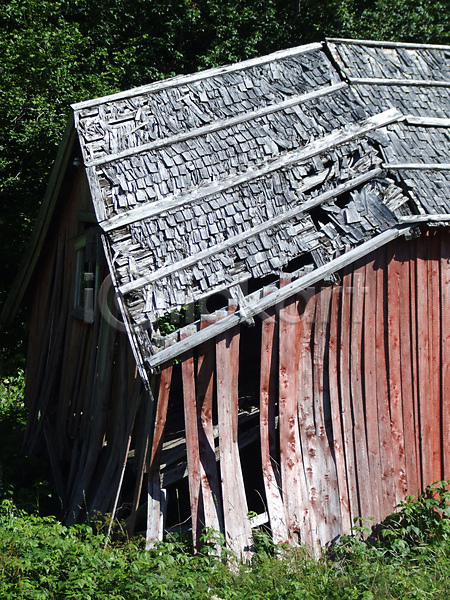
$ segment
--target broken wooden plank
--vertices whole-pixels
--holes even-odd
[[[275,442],[275,405],[277,401],[278,353],[278,326],[274,309],[272,308],[263,317],[262,324],[260,374],[260,427],[261,449],[263,479],[269,519],[273,541],[277,544],[288,543],[289,539],[284,506],[281,491],[281,485],[279,469],[274,450]]]
[[[216,364],[217,398],[219,436],[219,449],[225,535],[226,543],[233,554],[240,558],[249,558],[253,548],[253,544],[247,506],[246,498],[242,496],[243,483],[238,446],[233,439],[233,428],[234,416],[232,412],[234,392],[232,386],[236,379],[236,375],[232,371],[236,364],[230,350],[236,330],[230,330],[217,337],[216,344]],[[210,325],[208,329],[214,326]]]

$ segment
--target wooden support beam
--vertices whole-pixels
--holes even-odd
[[[358,85],[376,85],[399,86],[424,87],[443,87],[445,88],[450,87],[450,81],[417,79],[376,78],[362,78],[348,77],[349,84]]]
[[[356,46],[362,46],[386,48],[405,48],[431,50],[435,49],[448,51],[448,45],[428,44],[423,44],[412,42],[377,41],[375,40],[351,39],[339,38],[329,38],[327,37],[325,42],[338,45],[341,44]]]
[[[438,171],[445,171],[450,170],[450,163],[383,163],[382,165],[384,169],[389,170],[415,170]]]

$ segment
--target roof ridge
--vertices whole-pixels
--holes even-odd
[[[450,45],[438,44],[428,44],[409,42],[383,41],[358,39],[344,38],[330,38],[326,37],[325,40],[327,44],[329,43],[361,45],[390,48],[400,47],[421,49],[433,49],[446,50],[450,51]]]

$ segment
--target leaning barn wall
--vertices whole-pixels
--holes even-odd
[[[273,536],[277,542],[306,543],[313,549],[324,545],[342,533],[349,533],[355,517],[373,519],[374,525],[384,519],[406,495],[419,493],[426,485],[450,475],[449,421],[450,244],[447,230],[433,230],[410,242],[402,239],[378,250],[342,273],[341,283],[300,294],[262,317],[260,382],[254,381],[260,395],[260,438],[266,507]],[[238,375],[239,329],[235,328],[200,348],[197,355],[185,355],[182,364],[190,497],[194,539],[204,526],[222,529],[231,548],[243,556],[251,546],[251,531],[247,515],[247,503],[241,465],[246,453],[239,456],[237,379]],[[213,416],[216,402],[218,433],[214,449]],[[165,368],[162,398],[166,392],[171,373]],[[216,468],[215,454],[221,460]]]

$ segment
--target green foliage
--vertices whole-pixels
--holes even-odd
[[[407,497],[399,506],[399,511],[392,514],[383,522],[380,534],[380,545],[392,555],[422,552],[423,548],[429,549],[443,544],[450,544],[450,492],[446,488],[450,482],[440,481],[426,488],[426,492],[416,497]]]
[[[226,562],[231,558],[224,548],[223,537],[210,531],[205,531],[203,553],[192,556],[190,545],[174,535],[150,551],[145,551],[142,539],[126,540],[110,544],[95,522],[68,528],[63,526],[54,519],[28,515],[6,500],[0,506],[0,598],[5,599],[112,599],[137,600],[167,598],[172,600],[197,599],[220,600],[291,600],[348,599],[355,600],[447,598],[450,591],[450,550],[448,525],[449,497],[443,481],[416,499],[408,498],[383,525],[383,531],[391,531],[389,535],[382,534],[375,543],[364,541],[360,536],[343,538],[340,544],[332,548],[333,554],[314,561],[303,548],[275,548],[264,531],[257,534],[257,553],[252,564],[229,569]],[[409,551],[395,543],[394,539],[406,541]]]
[[[15,376],[5,377],[0,380],[0,438],[2,441],[0,445],[0,499],[7,490],[14,476],[15,466],[15,462],[21,433],[26,421],[27,411],[23,401],[23,397],[25,384],[25,378],[23,370],[19,370]]]
[[[49,477],[48,465],[41,460],[23,455],[20,451],[21,442],[28,415],[28,410],[24,403],[25,375],[24,371],[19,368],[15,375],[0,378],[0,500],[4,498],[13,499],[17,505],[32,512],[51,513],[59,510],[59,503],[53,497],[48,481]]]

